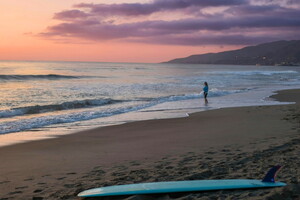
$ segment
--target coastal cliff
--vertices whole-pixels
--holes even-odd
[[[216,53],[211,53],[196,55],[192,55],[188,57],[184,58],[178,58],[165,63],[174,63],[197,64],[220,64],[243,65],[270,65],[293,66],[300,66],[300,40],[293,40],[291,41],[278,41],[269,43],[265,43],[254,46],[245,47],[241,49]]]

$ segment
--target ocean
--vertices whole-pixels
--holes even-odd
[[[276,90],[300,88],[300,68],[284,66],[243,66],[221,65],[155,64],[129,63],[72,62],[40,62],[0,61],[0,146],[21,142],[54,137],[92,128],[141,120],[180,117],[186,117],[190,113],[219,108],[260,105],[274,105],[283,103],[269,98]],[[208,103],[204,103],[202,91],[204,81],[208,82],[209,86]]]

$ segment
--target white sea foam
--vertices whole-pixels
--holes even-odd
[[[148,99],[146,103],[144,98],[144,103],[112,109],[108,109],[99,111],[81,111],[64,114],[35,117],[13,121],[4,122],[0,123],[0,134],[7,134],[7,133],[23,131],[35,128],[39,128],[55,124],[69,123],[74,122],[83,121],[110,116],[136,111],[156,105],[161,103],[179,101],[185,100],[196,99],[201,97],[204,95],[201,93],[196,93],[192,94],[178,95],[171,96]],[[29,111],[28,109],[36,109],[35,113],[40,112],[46,108],[51,108],[51,110],[47,110],[48,112],[56,110],[52,108],[57,108],[57,105],[52,106],[37,106],[33,108],[20,108],[15,110],[15,112],[11,112],[0,111],[0,116],[1,114],[6,117],[19,114],[20,116]],[[112,102],[118,102],[115,100],[99,100],[89,101],[78,101],[77,103],[80,107],[88,105],[98,106]],[[209,93],[210,97],[217,97],[235,93],[240,93],[246,90],[238,90],[226,91],[215,89],[211,89]],[[71,104],[73,108],[75,103],[76,102],[68,103],[69,107],[63,107],[66,109],[70,109]],[[63,109],[62,105],[66,105],[66,103],[58,105],[60,109]]]
[[[82,108],[100,106],[121,102],[120,100],[106,99],[87,99],[85,100],[79,100],[68,102],[64,102],[59,104],[45,105],[37,105],[33,106],[21,107],[14,108],[7,110],[0,110],[0,118],[4,118],[18,116],[23,115],[43,113],[56,111]]]

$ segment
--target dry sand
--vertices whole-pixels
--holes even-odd
[[[129,200],[166,199],[278,199],[300,199],[300,186],[299,182],[300,168],[300,135],[300,90],[281,91],[275,98],[279,100],[297,102],[296,104],[275,106],[261,106],[221,109],[196,113],[187,118],[156,120],[143,121],[108,127],[99,128],[57,138],[14,145],[0,148],[0,199],[44,199],[78,199],[76,196],[80,191],[91,188],[111,185],[159,181],[244,178],[260,179],[272,165],[279,164],[284,166],[278,176],[279,180],[288,183],[287,187],[282,188],[204,192],[158,195],[142,195],[113,198],[95,198],[99,199],[125,199]]]

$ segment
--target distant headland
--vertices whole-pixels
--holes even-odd
[[[290,66],[300,66],[300,40],[292,40],[290,41],[278,41],[267,43],[260,44],[255,46],[251,46],[245,47],[241,49],[216,53],[210,53],[204,54],[194,55],[184,58],[178,58],[165,63],[174,63],[197,64],[219,64],[242,65],[257,65]]]

